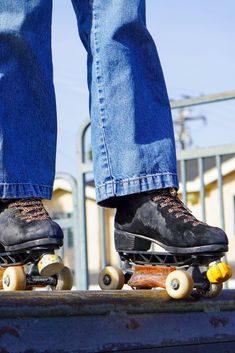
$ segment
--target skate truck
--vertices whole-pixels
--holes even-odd
[[[7,291],[27,290],[31,290],[37,287],[42,287],[53,290],[70,290],[73,285],[73,277],[69,268],[64,265],[62,259],[55,252],[55,246],[48,247],[48,246],[35,246],[33,248],[14,251],[0,251],[0,289]]]

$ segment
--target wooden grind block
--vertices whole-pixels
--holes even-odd
[[[2,277],[3,279],[3,274],[5,270],[6,269],[0,268],[0,290],[4,289],[3,288]]]

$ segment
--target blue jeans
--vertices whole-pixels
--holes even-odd
[[[111,206],[116,197],[144,191],[168,187],[178,187],[174,138],[172,120],[168,96],[160,63],[154,42],[146,27],[144,0],[72,0],[78,23],[79,34],[88,54],[88,83],[90,94],[90,106],[93,156],[97,201],[100,205]],[[51,45],[51,22],[52,0],[1,0],[0,5],[0,198],[25,198],[30,197],[51,198],[55,171],[56,133],[56,109],[52,70]]]

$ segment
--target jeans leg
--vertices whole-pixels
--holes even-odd
[[[47,198],[51,197],[55,168],[56,134],[56,117],[55,98],[52,77],[51,38],[51,24],[52,0],[1,0],[0,5],[0,137],[0,198],[15,198],[36,197]]]
[[[146,27],[145,14],[145,0],[96,0],[84,1],[74,0],[73,2],[82,10],[82,4],[90,5],[90,11],[89,16],[78,17],[78,22],[80,33],[85,40],[88,56],[88,79],[91,99],[91,118],[93,157],[97,199],[100,204],[109,207],[115,206],[115,197],[154,189],[170,187],[178,187],[174,134],[170,106],[160,62],[154,42]]]

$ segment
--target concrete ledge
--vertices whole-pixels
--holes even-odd
[[[191,300],[177,301],[170,299],[164,291],[109,291],[48,292],[22,292],[12,293],[0,292],[0,353],[19,353],[108,352],[158,352],[175,353],[193,352],[234,353],[235,339],[235,290],[225,290],[220,297],[212,300]]]

